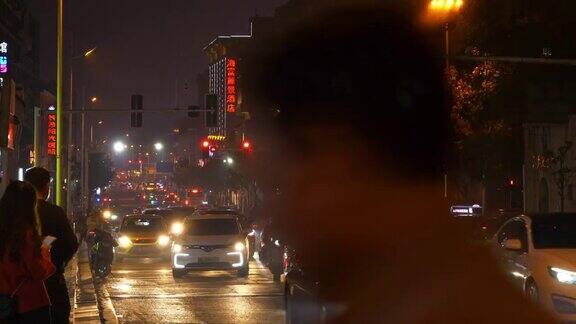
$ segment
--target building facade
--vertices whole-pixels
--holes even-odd
[[[567,212],[576,212],[576,115],[569,115],[564,121],[541,123],[525,123],[524,128],[524,200],[525,204],[524,209],[526,213]]]
[[[35,107],[40,107],[40,93],[44,86],[39,80],[38,26],[27,6],[27,2],[23,0],[0,0],[0,85],[6,87],[14,85],[13,103],[2,108],[5,113],[7,109],[11,111],[11,118],[14,124],[13,144],[8,147],[2,147],[2,163],[1,167],[3,183],[7,180],[19,177],[25,169],[33,165],[37,155],[34,151],[34,115]],[[1,129],[3,135],[7,130]]]

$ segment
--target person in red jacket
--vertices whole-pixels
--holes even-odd
[[[0,201],[0,294],[7,295],[13,295],[16,302],[16,316],[7,323],[50,323],[50,300],[43,282],[56,270],[51,261],[49,246],[42,243],[39,219],[36,210],[36,192],[32,185],[19,181],[13,181],[8,186]]]

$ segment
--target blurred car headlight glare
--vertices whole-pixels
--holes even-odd
[[[166,235],[160,235],[157,242],[161,246],[166,246],[168,245],[170,241],[170,237]]]
[[[127,236],[121,236],[118,240],[118,242],[119,246],[123,248],[127,248],[131,246],[132,243],[129,237]]]
[[[171,234],[178,235],[182,234],[184,230],[184,225],[180,222],[174,222],[171,226]]]
[[[245,248],[244,244],[242,242],[238,242],[234,245],[234,249],[237,251],[243,251]]]
[[[560,283],[571,284],[576,284],[576,272],[567,270],[561,268],[555,267],[549,267],[549,272],[551,276],[557,279]]]

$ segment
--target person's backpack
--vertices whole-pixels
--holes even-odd
[[[25,278],[11,294],[0,294],[0,320],[5,320],[10,319],[15,317],[17,309],[16,301],[15,296],[21,287],[25,280]]]

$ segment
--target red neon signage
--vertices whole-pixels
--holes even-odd
[[[229,113],[234,113],[236,110],[237,101],[236,68],[236,59],[229,58],[231,59],[227,59],[226,66],[226,111]]]
[[[48,133],[47,150],[47,154],[50,155],[55,156],[56,154],[56,143],[57,133],[56,114],[48,114]]]

